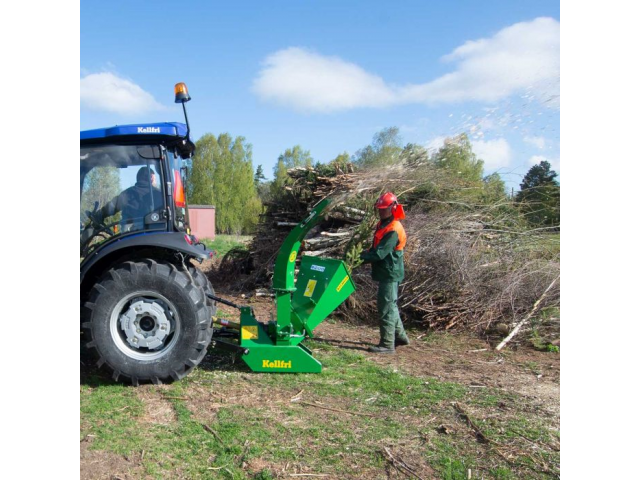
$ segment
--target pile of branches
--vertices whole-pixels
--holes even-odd
[[[357,183],[357,175],[353,173],[352,167],[329,174],[311,167],[297,167],[287,171],[290,181],[284,188],[282,194],[266,204],[254,237],[247,249],[236,249],[231,251],[223,258],[219,270],[219,277],[227,281],[239,278],[238,274],[247,273],[231,286],[242,290],[268,287],[271,283],[276,256],[286,237],[297,224],[306,217],[315,204],[326,197],[343,195],[354,190]],[[342,203],[329,211],[323,220],[306,237],[301,250],[305,255],[341,258],[347,245],[366,216],[366,212],[359,208]]]
[[[307,237],[301,251],[306,255],[317,255],[345,259],[358,289],[337,311],[344,319],[355,322],[376,322],[376,283],[370,279],[370,266],[359,265],[358,254],[369,246],[377,218],[372,206],[376,197],[385,190],[393,190],[406,205],[407,218],[403,221],[408,237],[405,253],[405,280],[400,284],[398,304],[405,323],[433,329],[472,329],[490,333],[499,325],[514,324],[535,306],[540,310],[559,306],[559,281],[544,297],[544,302],[536,303],[559,272],[559,248],[551,248],[546,252],[538,246],[547,242],[548,232],[528,229],[519,222],[517,211],[507,198],[497,203],[469,204],[447,195],[452,183],[429,164],[412,159],[393,166],[354,172],[337,172],[332,176],[307,167],[289,170],[290,184],[278,201],[268,205],[249,249],[236,257],[232,251],[220,266],[220,274],[230,280],[239,279],[234,285],[243,291],[270,288],[276,255],[286,236],[297,223],[305,218],[312,206],[326,196],[340,197],[343,203],[331,211]],[[560,331],[556,328],[546,329],[544,333],[552,339]],[[443,193],[433,195],[436,189]]]
[[[405,280],[400,284],[398,305],[404,320],[411,324],[442,330],[471,329],[481,332],[493,333],[497,326],[515,324],[518,319],[526,315],[559,273],[559,259],[555,253],[532,255],[526,253],[529,247],[540,240],[533,232],[520,234],[493,232],[477,215],[471,220],[469,216],[448,212],[435,212],[431,214],[409,212],[404,223],[408,238],[405,250]],[[376,318],[375,305],[377,284],[371,280],[369,267],[354,270],[353,275],[357,285],[357,291],[352,302],[341,309],[344,316],[350,319]],[[559,284],[545,298],[541,307],[559,306]],[[547,329],[544,333],[550,342],[559,335],[559,329]]]

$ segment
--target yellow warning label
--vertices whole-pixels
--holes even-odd
[[[347,282],[349,280],[349,276],[347,275],[341,282],[338,286],[336,290],[338,292],[340,292],[343,287]]]
[[[312,296],[318,280],[310,279],[306,287],[304,294],[305,297],[310,297]]]
[[[258,339],[258,327],[259,326],[256,325],[252,326],[242,326],[241,331],[241,338],[244,340],[254,339]]]
[[[294,251],[290,254],[289,261],[290,262],[294,262],[296,258],[298,252]]]

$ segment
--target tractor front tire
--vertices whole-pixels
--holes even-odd
[[[206,354],[212,335],[212,310],[206,298],[204,290],[189,273],[179,269],[171,263],[160,263],[150,259],[138,261],[129,261],[109,269],[93,287],[83,309],[83,328],[87,348],[94,356],[98,367],[106,367],[112,374],[113,380],[135,384],[151,382],[157,384],[179,380],[197,366]]]

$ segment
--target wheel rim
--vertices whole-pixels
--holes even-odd
[[[130,294],[120,300],[113,310],[110,319],[110,330],[112,338],[117,348],[124,354],[132,359],[149,361],[156,360],[165,356],[174,348],[180,333],[180,320],[176,308],[167,298],[156,292],[150,291],[138,291]]]

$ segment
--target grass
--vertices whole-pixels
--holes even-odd
[[[217,251],[219,256],[222,257],[232,249],[236,247],[241,247],[246,245],[251,240],[252,236],[233,235],[217,234],[214,241],[206,239],[202,240],[208,248]]]
[[[195,372],[180,382],[164,386],[124,387],[94,376],[81,387],[81,438],[91,438],[90,449],[107,451],[137,461],[137,476],[155,478],[268,479],[282,476],[282,472],[325,474],[333,478],[387,478],[386,469],[391,467],[384,454],[385,447],[414,467],[424,478],[467,479],[471,469],[472,478],[514,479],[519,478],[555,478],[560,454],[551,447],[558,442],[558,434],[543,419],[532,417],[525,399],[499,389],[471,389],[456,383],[408,375],[389,367],[379,366],[361,354],[319,342],[308,341],[325,368],[321,374],[252,374],[241,364],[232,364],[230,354],[213,352]],[[507,462],[493,444],[478,442],[468,424],[451,407],[451,402],[458,402],[487,437],[509,456]],[[151,410],[164,406],[171,412],[171,421],[159,424],[150,420],[149,398],[155,401]],[[229,366],[223,370],[212,369],[214,362]],[[298,395],[306,404],[292,401]],[[313,406],[308,403],[330,408],[340,412]]]

